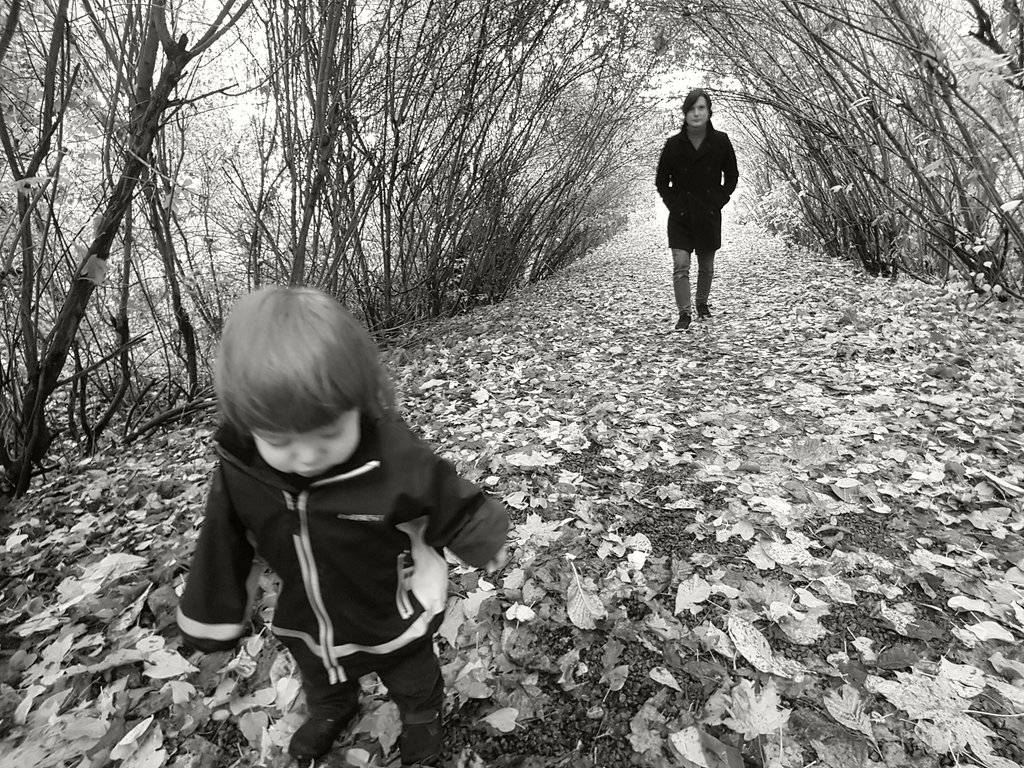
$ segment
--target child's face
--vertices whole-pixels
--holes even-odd
[[[308,477],[313,477],[336,465],[344,462],[352,456],[358,446],[361,437],[359,411],[355,409],[344,413],[333,423],[312,431],[299,433],[254,431],[253,435],[258,452],[267,464],[280,472],[297,474]]]

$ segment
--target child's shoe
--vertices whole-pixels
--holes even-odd
[[[440,712],[425,712],[413,715],[403,722],[403,727],[399,740],[399,744],[402,766],[435,766],[440,757],[442,742],[442,726]]]
[[[335,742],[358,712],[358,703],[351,710],[336,717],[320,717],[313,715],[301,726],[294,733],[290,741],[288,749],[289,754],[298,761],[307,761],[314,760],[328,753]]]

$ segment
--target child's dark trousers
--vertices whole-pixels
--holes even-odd
[[[444,699],[443,680],[438,660],[430,637],[425,637],[381,660],[363,653],[355,663],[344,663],[349,680],[332,685],[320,660],[303,643],[289,643],[289,648],[300,670],[310,715],[321,718],[338,718],[352,712],[358,703],[360,689],[359,678],[374,671],[387,689],[390,697],[397,706],[404,722],[419,720],[422,715],[441,713]]]

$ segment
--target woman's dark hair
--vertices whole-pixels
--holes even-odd
[[[710,119],[713,113],[711,96],[704,89],[700,88],[696,88],[689,91],[683,102],[683,111],[684,115],[692,108],[700,97],[704,97],[708,107],[708,114]]]

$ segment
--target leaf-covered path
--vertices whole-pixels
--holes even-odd
[[[493,576],[458,568],[439,645],[450,692],[446,765],[599,768],[630,766],[1014,766],[1024,764],[1024,582],[1022,429],[1024,350],[1021,315],[1012,305],[984,304],[963,291],[873,280],[791,249],[752,228],[730,227],[718,260],[712,320],[674,334],[669,262],[658,221],[644,221],[564,273],[508,302],[421,331],[388,353],[407,417],[467,473],[514,509],[511,563]],[[22,765],[100,765],[110,755],[131,766],[285,765],[280,749],[299,718],[290,663],[263,632],[234,658],[182,658],[172,629],[173,589],[180,586],[210,464],[207,426],[169,435],[130,456],[102,457],[39,489],[0,541],[0,753]],[[397,734],[396,712],[369,680],[364,715],[355,732],[325,761],[330,765],[385,765]],[[255,614],[268,619],[276,588],[269,577]]]

